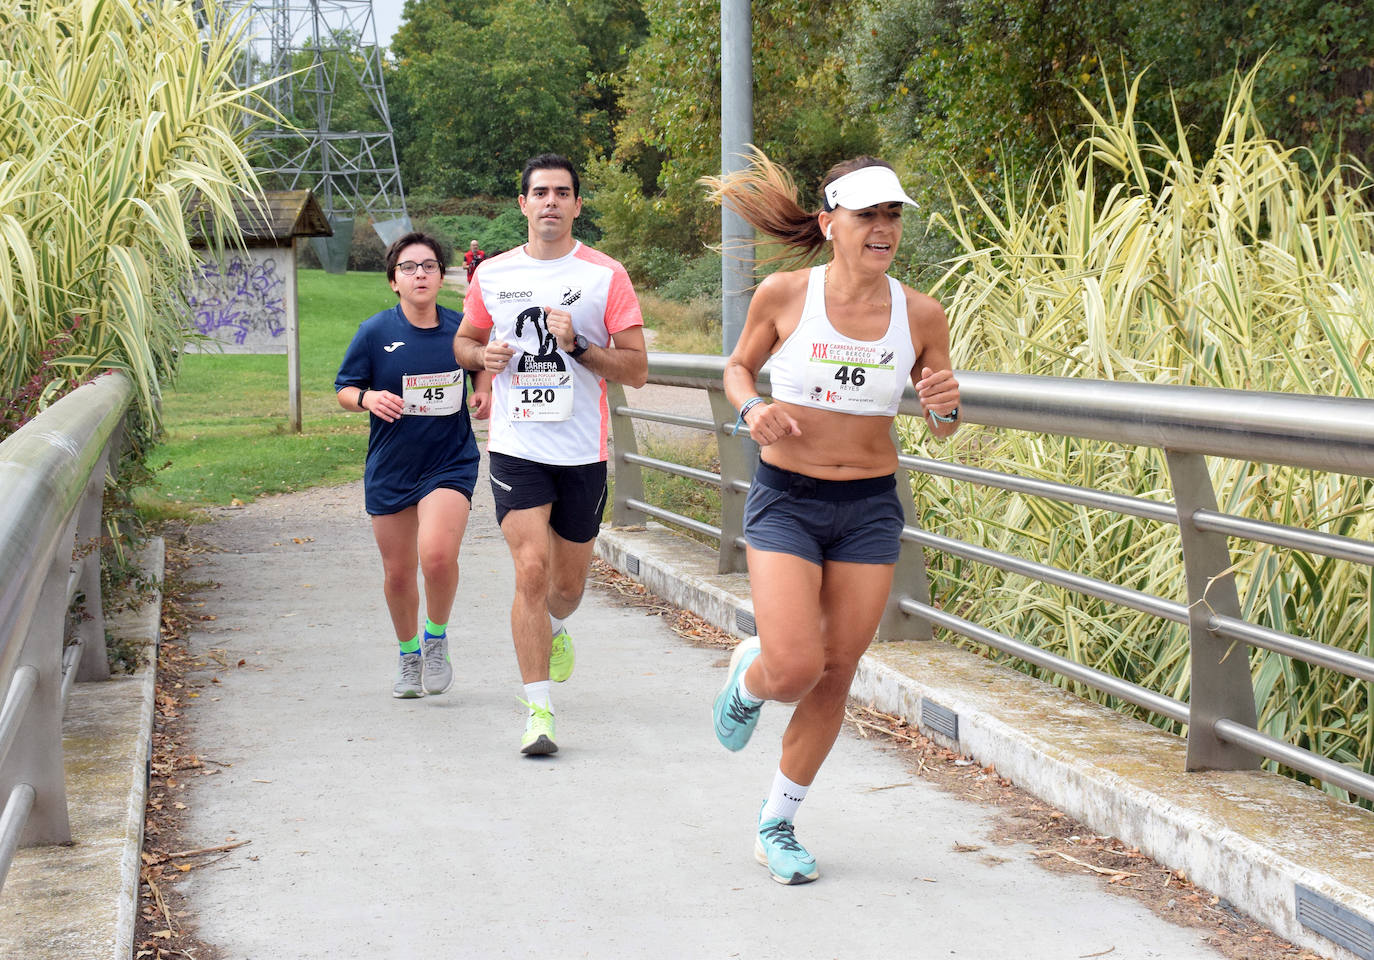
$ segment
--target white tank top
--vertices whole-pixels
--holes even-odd
[[[772,395],[777,400],[827,410],[864,415],[895,416],[916,359],[908,322],[905,296],[898,281],[888,276],[892,304],[888,328],[878,341],[855,340],[836,332],[826,315],[824,297],[824,264],[811,268],[802,314],[795,330],[769,360]]]

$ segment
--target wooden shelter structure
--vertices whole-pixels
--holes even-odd
[[[235,211],[240,238],[215,238],[207,235],[194,208],[188,216],[188,229],[194,245],[203,250],[199,271],[188,294],[190,328],[204,339],[193,340],[190,349],[209,349],[224,353],[287,354],[290,430],[301,431],[299,336],[296,287],[297,243],[302,239],[331,236],[332,229],[312,190],[265,192],[260,203],[244,200]]]

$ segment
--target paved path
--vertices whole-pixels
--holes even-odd
[[[770,706],[751,747],[733,756],[715,744],[707,713],[725,672],[722,652],[688,645],[659,622],[594,587],[570,624],[577,643],[577,672],[555,691],[560,752],[549,759],[518,755],[524,712],[507,625],[512,573],[483,480],[464,548],[458,608],[466,622],[452,630],[458,679],[447,695],[399,702],[389,696],[395,653],[382,600],[377,560],[358,485],[276,498],[221,513],[203,533],[216,547],[189,576],[222,584],[203,593],[205,621],[191,648],[227,663],[201,675],[193,747],[220,773],[197,778],[186,788],[191,838],[208,846],[236,838],[252,842],[183,880],[204,940],[223,948],[225,960],[517,957],[666,958],[926,958],[1215,957],[1195,930],[1176,929],[1089,879],[1044,872],[1017,846],[960,854],[955,844],[989,844],[990,814],[912,776],[901,757],[844,733],[799,817],[799,833],[819,858],[821,880],[801,888],[776,885],[752,858],[752,821],[772,775],[787,708]]]

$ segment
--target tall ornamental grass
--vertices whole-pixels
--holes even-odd
[[[11,429],[41,405],[103,370],[124,370],[134,381],[139,405],[153,422],[161,384],[174,371],[186,328],[182,294],[194,262],[184,214],[194,201],[204,213],[203,229],[229,239],[237,235],[232,205],[258,195],[257,181],[242,149],[248,119],[256,115],[256,93],[233,87],[230,70],[241,29],[206,30],[204,24],[221,22],[212,0],[0,0],[0,388]]]
[[[1008,185],[998,208],[976,199],[986,231],[975,230],[965,205],[945,224],[962,250],[935,291],[950,314],[955,367],[1013,373],[1361,397],[1374,395],[1374,221],[1367,171],[1329,166],[1266,138],[1255,117],[1251,75],[1236,80],[1210,159],[1197,163],[1187,145],[1195,130],[1175,129],[1176,146],[1133,119],[1139,77],[1105,113],[1084,100],[1094,132],[1079,148],[1060,157],[1022,190]],[[928,528],[1186,603],[1179,533],[1174,527],[926,477],[917,492]],[[1185,628],[1081,595],[945,557],[936,573],[944,605],[1040,646],[1181,699],[1189,696],[1189,653]],[[1249,619],[1345,649],[1374,655],[1370,569],[1269,546],[1232,541],[1244,614]],[[1374,772],[1371,685],[1265,651],[1253,651],[1251,664],[1263,731],[1333,758]],[[1173,499],[1163,452],[1047,436],[965,429],[942,455],[1005,471],[1161,500]],[[1223,511],[1368,540],[1374,539],[1374,484],[1365,479],[1213,459],[1210,468]],[[1102,701],[1069,680],[1045,677]]]

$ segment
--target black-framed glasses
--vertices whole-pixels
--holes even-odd
[[[406,276],[411,276],[415,274],[417,270],[421,270],[427,274],[437,273],[439,269],[439,262],[435,259],[427,259],[419,263],[408,260],[399,262],[396,266],[396,271]]]

